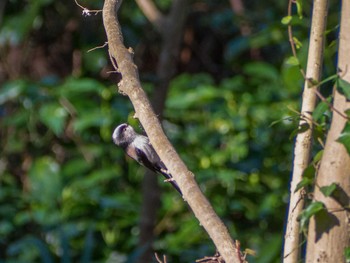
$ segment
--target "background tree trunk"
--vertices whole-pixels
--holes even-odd
[[[152,1],[139,0],[137,3],[151,22],[161,35],[162,39],[161,50],[157,67],[157,77],[158,83],[156,84],[152,99],[152,105],[156,114],[162,119],[163,112],[167,96],[170,81],[176,72],[176,67],[178,60],[183,30],[186,19],[186,11],[187,5],[186,1],[180,0],[174,0],[170,14],[166,17],[162,16]],[[141,213],[139,246],[141,250],[145,249],[138,260],[138,262],[151,262],[151,259],[154,258],[154,252],[152,249],[152,244],[154,237],[154,229],[156,221],[157,213],[160,203],[160,193],[158,183],[158,176],[150,171],[146,171],[143,181],[142,193],[143,199]]]
[[[293,172],[290,190],[290,197],[288,219],[285,236],[284,253],[283,263],[294,263],[298,262],[300,254],[300,222],[296,219],[304,207],[304,198],[302,195],[302,189],[295,191],[298,184],[302,179],[303,171],[309,166],[312,146],[312,136],[313,130],[312,113],[315,108],[317,97],[315,92],[316,86],[310,88],[310,83],[309,78],[319,82],[321,77],[323,61],[324,37],[326,26],[328,7],[328,0],[315,0],[313,7],[312,22],[310,36],[308,58],[302,102],[301,113],[299,127],[307,126],[309,128],[304,132],[297,134],[294,150],[294,157]]]
[[[347,121],[345,118],[334,112],[333,117],[319,171],[316,180],[316,186],[314,196],[314,201],[319,201],[325,203],[326,209],[319,213],[311,219],[309,227],[307,247],[307,262],[345,262],[344,255],[344,249],[350,245],[350,238],[349,211],[344,209],[345,206],[349,207],[350,201],[349,195],[350,191],[350,157],[342,143],[336,141],[339,137]],[[350,82],[350,18],[350,1],[343,1],[341,16],[341,25],[338,57],[339,61],[340,77],[349,82]],[[345,97],[336,91],[334,97],[334,107],[343,113],[350,108],[350,103],[346,101]],[[329,184],[334,183],[338,186],[336,198],[329,197],[325,197],[320,190],[320,187],[331,185]]]

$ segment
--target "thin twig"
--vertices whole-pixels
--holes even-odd
[[[83,14],[85,16],[90,16],[90,13],[95,13],[96,16],[99,12],[102,12],[102,10],[91,10],[81,5],[76,1],[78,0],[74,0],[77,6],[78,6],[82,9],[83,9],[82,15]]]
[[[87,53],[88,53],[97,49],[100,49],[106,47],[108,44],[108,42],[105,42],[103,45],[99,46],[93,48],[88,50]]]
[[[160,259],[157,253],[155,253],[156,261],[157,259],[158,263],[166,263],[167,262],[166,257],[166,255],[163,255],[163,261]]]
[[[329,102],[327,100],[320,92],[316,87],[314,90],[317,96],[325,103],[326,103],[329,108],[333,111],[337,113],[342,117],[348,120],[350,120],[350,118],[338,110]]]

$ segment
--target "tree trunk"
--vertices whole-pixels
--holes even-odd
[[[349,208],[350,200],[350,157],[343,145],[337,141],[347,121],[346,119],[333,111],[333,117],[324,152],[318,174],[316,180],[316,187],[314,195],[314,200],[319,201],[325,204],[326,209],[312,217],[309,225],[306,262],[345,262],[344,249],[350,245],[350,226],[349,222],[350,216],[349,211],[344,209],[346,205]],[[350,83],[350,1],[343,1],[341,17],[338,60],[339,76]],[[334,97],[334,108],[342,112],[350,108],[350,103],[346,101],[345,97],[336,91]],[[319,187],[328,186],[333,183],[337,184],[336,197],[327,197],[322,194]]]
[[[152,100],[152,105],[156,114],[162,119],[170,81],[176,72],[183,30],[185,22],[187,5],[186,1],[180,0],[173,1],[171,12],[166,18],[157,10],[152,1],[138,1],[139,6],[147,16],[147,6],[151,5],[158,18],[154,20],[153,25],[157,28],[161,35],[162,39],[162,45],[157,68],[157,76],[158,82],[153,93]],[[156,218],[160,203],[160,193],[158,183],[158,177],[153,173],[146,171],[144,176],[142,189],[143,201],[141,213],[139,247],[142,252],[137,262],[150,262],[154,257],[154,253],[152,246],[154,235],[154,229],[156,222]],[[149,21],[153,21],[148,14]]]
[[[299,123],[299,127],[307,126],[309,128],[304,132],[297,134],[294,150],[294,157],[293,172],[290,190],[290,197],[288,219],[285,236],[284,253],[283,263],[294,263],[298,262],[300,254],[300,222],[296,219],[304,207],[304,198],[302,195],[302,189],[296,192],[295,191],[298,184],[302,179],[303,171],[309,166],[312,144],[312,136],[313,130],[312,113],[315,108],[317,97],[315,92],[316,86],[310,88],[310,83],[309,78],[319,82],[321,76],[323,60],[324,38],[324,32],[325,32],[328,8],[328,0],[315,0],[313,7],[312,22],[310,36],[308,57],[302,103],[301,112],[301,118]]]

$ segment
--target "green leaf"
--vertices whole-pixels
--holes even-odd
[[[350,247],[346,247],[344,250],[344,252],[346,263],[350,263]]]
[[[302,179],[298,184],[294,192],[296,192],[300,190],[300,189],[304,187],[313,185],[314,180],[309,178],[305,178],[307,177],[303,178]]]
[[[211,85],[208,85],[202,84],[195,89],[189,90],[184,93],[180,93],[172,96],[167,99],[166,103],[169,108],[177,109],[178,110],[187,109],[193,107],[197,107],[202,105],[206,105],[208,102],[220,97],[221,95],[219,90],[215,88]]]
[[[302,47],[302,43],[295,37],[293,37],[293,41],[297,49],[300,49]]]
[[[316,83],[320,86],[330,81],[338,78],[338,76],[339,75],[335,74],[330,76],[318,83]]]
[[[14,255],[22,253],[26,250],[31,250],[35,248],[37,249],[40,254],[41,260],[41,262],[49,263],[54,262],[53,256],[51,254],[48,245],[46,244],[38,238],[33,236],[29,236],[22,238],[15,242],[10,245],[8,249],[8,253],[11,255]]]
[[[294,192],[296,192],[302,188],[306,186],[310,186],[313,185],[314,181],[315,174],[316,170],[313,164],[310,164],[303,172],[302,179],[298,184]]]
[[[346,98],[348,100],[350,100],[350,83],[345,80],[344,80],[340,78],[338,78],[337,81],[337,89],[339,93],[343,94]]]
[[[339,142],[343,144],[347,151],[350,156],[350,124],[348,121],[345,125],[344,130],[343,128],[342,132],[337,140]]]
[[[331,196],[337,188],[337,184],[333,183],[328,186],[324,186],[320,188],[320,191],[327,197]]]
[[[82,96],[91,95],[100,95],[104,89],[104,86],[99,82],[93,79],[85,78],[75,79],[77,78],[67,78],[65,82],[62,86],[59,87],[58,91],[59,95],[60,95],[69,99],[75,98],[77,97],[82,98]]]
[[[327,102],[323,101],[319,102],[312,114],[313,120],[318,121],[329,108],[329,104],[332,98],[330,96],[328,99],[327,97]]]
[[[269,241],[262,244],[260,249],[258,253],[259,258],[259,262],[274,262],[274,260],[276,257],[277,259],[280,252],[280,248],[282,245],[282,238],[276,234],[272,234],[270,238],[269,236]]]
[[[302,231],[307,225],[311,217],[315,215],[321,211],[325,209],[325,205],[321,202],[313,202],[307,207],[301,213],[297,218],[297,220],[300,220],[301,228]]]
[[[45,105],[39,110],[39,114],[40,120],[58,136],[62,133],[65,125],[65,121],[66,121],[68,115],[66,111],[62,106],[57,103],[52,103]]]
[[[98,109],[95,110],[85,111],[85,114],[81,114],[73,123],[74,131],[79,133],[89,128],[94,127],[101,127],[105,125],[108,125],[111,121],[111,119],[105,114]]]
[[[296,66],[300,65],[299,59],[297,57],[293,56],[289,57],[286,61],[286,63],[287,65]]]
[[[13,100],[17,98],[22,92],[25,88],[26,87],[26,83],[22,80],[16,80],[14,81],[8,82],[4,84],[0,90],[0,105],[10,100]]]
[[[289,135],[289,139],[293,139],[297,134],[302,133],[307,131],[310,127],[308,123],[304,123],[300,125],[297,129],[293,130],[290,136]]]
[[[276,125],[277,124],[282,123],[286,121],[291,122],[293,121],[293,117],[289,116],[290,117],[285,117],[275,121],[271,122],[272,123],[268,126],[271,127],[272,127]]]
[[[314,164],[318,163],[321,159],[323,155],[324,150],[320,150],[315,156],[313,159],[312,163]]]
[[[297,12],[299,19],[302,19],[303,18],[302,11],[302,1],[300,0],[298,0],[295,2],[297,7]]]
[[[33,198],[34,203],[42,205],[46,209],[52,211],[61,194],[61,181],[59,165],[56,161],[49,157],[42,157],[35,160],[29,172],[30,190],[31,197]]]
[[[292,20],[292,16],[286,16],[282,18],[281,23],[284,25],[288,25]]]
[[[280,77],[278,72],[275,67],[268,63],[260,62],[250,62],[252,63],[247,63],[243,68],[243,72],[248,75],[252,77],[252,78],[261,79],[264,81],[268,80],[269,81],[278,81]]]

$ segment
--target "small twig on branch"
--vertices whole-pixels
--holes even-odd
[[[197,263],[225,263],[224,259],[222,257],[219,252],[216,252],[214,256],[205,256],[204,258],[196,260]]]
[[[167,263],[166,256],[167,255],[163,255],[163,261],[160,259],[157,253],[155,253],[155,256],[158,263]]]
[[[108,44],[108,42],[105,42],[103,45],[92,48],[87,51],[87,53],[88,53],[97,49],[100,49],[106,47]]]
[[[335,112],[339,114],[342,117],[348,120],[350,120],[350,118],[349,117],[338,110],[329,102],[327,100],[320,92],[316,87],[314,90],[316,94],[321,100],[322,101],[327,104],[327,105],[330,109],[330,110]]]
[[[102,10],[91,10],[87,8],[86,8],[78,3],[77,0],[74,0],[77,6],[78,6],[83,10],[82,13],[84,16],[88,16],[92,15],[89,13],[95,13],[96,16],[99,12],[102,12]]]

